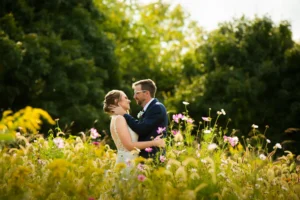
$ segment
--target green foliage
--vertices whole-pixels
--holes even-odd
[[[191,122],[186,108],[185,115],[177,115],[177,120],[171,121],[172,126],[182,132],[175,135],[170,134],[168,138],[170,142],[166,147],[166,156],[155,163],[150,159],[139,158],[116,164],[116,151],[110,148],[103,140],[98,143],[90,142],[92,137],[82,133],[82,137],[74,136],[65,139],[62,132],[56,137],[51,136],[46,139],[40,137],[30,143],[24,136],[17,136],[16,140],[25,140],[25,145],[21,145],[17,148],[0,149],[0,199],[97,199],[187,199],[191,200],[200,199],[297,199],[300,194],[299,179],[299,155],[296,159],[292,152],[286,152],[283,156],[272,162],[274,154],[281,145],[275,144],[272,152],[268,154],[266,149],[259,147],[267,144],[266,138],[261,139],[258,145],[236,138],[233,131],[229,136],[228,129],[216,126],[218,120],[222,118],[225,112],[220,110],[216,120],[206,118],[203,122],[203,126],[199,129],[200,133],[192,144],[188,141],[195,123]],[[260,134],[254,126],[251,132],[255,135]],[[178,141],[178,134],[182,135]],[[240,143],[245,143],[243,147]]]
[[[115,52],[120,64],[120,67],[122,86],[128,95],[132,96],[131,86],[132,82],[146,78],[150,78],[155,81],[158,87],[158,98],[163,99],[173,95],[175,88],[180,82],[182,71],[182,59],[185,52],[196,47],[201,42],[202,29],[199,28],[196,23],[188,19],[188,15],[180,5],[173,6],[167,3],[161,1],[157,1],[149,4],[139,4],[138,1],[130,1],[130,4],[125,2],[113,0],[114,1],[95,1],[100,10],[104,11],[105,16],[109,18],[105,23],[106,32],[114,41],[116,45]],[[133,104],[134,112],[136,112],[136,108]]]
[[[269,124],[274,139],[278,140],[284,129],[295,126],[299,126],[299,114],[298,110],[299,98],[299,89],[296,85],[297,79],[300,73],[299,68],[299,46],[293,42],[289,23],[283,21],[277,26],[267,17],[250,20],[243,17],[230,22],[221,24],[219,28],[207,35],[206,39],[198,48],[194,55],[187,55],[184,62],[185,76],[181,81],[181,86],[179,86],[174,97],[168,100],[167,106],[173,106],[175,109],[182,108],[181,99],[191,102],[191,116],[199,120],[201,116],[207,116],[207,108],[214,107],[218,109],[224,108],[229,115],[234,117],[232,123],[235,128],[240,128],[241,134],[246,135],[250,126],[254,123],[262,127]],[[221,120],[219,124],[225,124],[226,120]]]
[[[74,121],[73,131],[80,130],[91,126],[96,119],[106,118],[102,111],[102,100],[106,92],[110,89],[119,87],[119,74],[117,70],[117,62],[114,55],[114,45],[107,37],[102,28],[105,18],[100,10],[95,7],[92,0],[68,1],[37,1],[19,0],[15,2],[7,1],[1,1],[0,18],[0,92],[1,97],[0,104],[1,109],[11,108],[17,110],[28,105],[45,109],[55,118],[60,118],[63,124]]]
[[[105,1],[96,0],[64,1],[56,0],[52,1],[18,0],[14,2],[3,0],[0,7],[0,96],[0,109],[18,110],[28,105],[45,109],[55,118],[60,118],[60,124],[69,124],[73,121],[71,129],[77,131],[94,126],[103,129],[107,128],[108,117],[102,112],[102,101],[106,92],[112,89],[123,89],[129,97],[133,95],[131,87],[132,82],[145,78],[151,78],[157,83],[158,89],[157,97],[165,103],[170,113],[183,109],[182,100],[190,102],[190,115],[197,120],[206,115],[208,108],[213,107],[219,109],[224,108],[229,115],[234,117],[232,126],[240,128],[240,134],[246,135],[251,124],[258,124],[260,128],[269,125],[275,139],[279,138],[284,129],[299,126],[300,93],[298,87],[300,46],[293,41],[289,23],[284,21],[276,26],[268,16],[251,20],[244,17],[221,24],[217,30],[206,33],[194,22],[189,19],[188,15],[180,5],[173,5],[159,1],[148,4],[141,4],[137,1],[119,1],[115,0]],[[139,108],[133,102],[131,112],[134,116]],[[227,123],[225,119],[219,121],[220,125]],[[99,120],[95,126],[95,120]]]

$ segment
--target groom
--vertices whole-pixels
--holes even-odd
[[[162,131],[163,137],[166,137],[166,132],[168,121],[167,113],[165,106],[161,103],[155,98],[155,94],[157,89],[155,83],[150,79],[145,79],[133,83],[132,87],[134,91],[134,99],[136,100],[137,104],[143,107],[143,110],[139,114],[137,119],[128,114],[122,109],[119,107],[114,108],[115,114],[123,115],[125,118],[130,128],[139,135],[139,141],[149,141],[154,139],[162,129],[158,127],[166,129]],[[141,150],[140,155],[145,158],[155,158],[155,153],[159,152],[159,148],[155,147],[150,147],[153,149],[149,152],[150,151]]]

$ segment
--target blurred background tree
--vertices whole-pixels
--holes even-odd
[[[117,61],[114,52],[114,44],[106,35],[101,27],[106,18],[94,5],[92,0],[50,1],[25,0],[9,1],[3,0],[1,4],[0,15],[0,56],[0,83],[1,109],[5,110],[9,108],[15,111],[28,105],[45,109],[55,118],[60,118],[61,124],[67,124],[75,121],[73,129],[77,131],[93,126],[93,121],[107,116],[101,111],[103,98],[107,90],[119,87],[120,81]]]
[[[229,116],[233,119],[232,122],[234,128],[240,129],[242,135],[247,135],[253,124],[258,124],[263,132],[265,126],[269,125],[270,138],[278,140],[286,128],[299,126],[300,113],[299,110],[299,90],[296,86],[300,76],[299,69],[299,45],[293,41],[289,22],[282,21],[277,27],[269,17],[257,18],[251,21],[242,16],[242,18],[221,24],[219,28],[205,36],[207,39],[197,49],[194,55],[187,55],[185,59],[184,66],[187,71],[194,71],[196,72],[185,74],[187,77],[182,78],[181,86],[178,88],[174,97],[169,99],[167,105],[172,106],[173,104],[174,108],[183,107],[181,103],[182,99],[191,102],[190,110],[190,115],[199,120],[203,115],[207,115],[209,108],[213,109],[212,114],[216,116],[215,111],[224,108]],[[223,120],[223,125],[227,122]]]
[[[112,89],[123,89],[130,98],[133,94],[131,84],[139,79],[150,78],[156,82],[158,87],[157,97],[165,103],[170,113],[180,112],[184,110],[183,100],[190,102],[189,113],[196,121],[208,115],[208,109],[212,107],[212,116],[216,116],[216,111],[223,108],[232,119],[231,128],[239,129],[241,135],[247,135],[253,124],[258,124],[263,132],[264,125],[270,125],[270,139],[278,140],[286,128],[299,126],[300,112],[300,92],[297,86],[299,81],[300,46],[293,39],[289,22],[283,21],[277,25],[268,17],[257,18],[250,20],[244,17],[220,24],[219,28],[209,33],[205,32],[196,22],[190,20],[188,15],[180,5],[173,5],[159,1],[149,4],[139,4],[137,0],[127,1],[81,0],[57,1],[18,0],[14,2],[3,0],[0,7],[0,107],[2,111],[9,108],[15,111],[28,105],[45,109],[54,118],[60,118],[60,125],[69,124],[74,120],[74,125],[71,129],[74,133],[92,127],[95,120],[98,120],[96,127],[107,130],[109,117],[102,112],[102,103],[105,93]],[[132,114],[135,115],[141,109],[132,101]],[[220,125],[225,124],[227,119],[219,121]]]
[[[183,56],[186,52],[196,48],[202,40],[202,35],[203,31],[195,22],[188,19],[189,15],[183,9],[180,5],[172,5],[158,1],[155,3],[144,5],[139,4],[136,0],[130,1],[130,4],[120,1],[114,0],[108,1],[95,0],[96,4],[100,10],[104,12],[105,16],[109,18],[105,23],[107,33],[116,45],[115,53],[118,58],[122,89],[132,98],[133,92],[131,88],[132,83],[141,79],[150,78],[156,82],[159,91],[157,97],[162,100],[174,95],[176,85],[180,84],[181,75],[183,67],[182,62]],[[140,109],[133,102],[133,113],[136,114]]]

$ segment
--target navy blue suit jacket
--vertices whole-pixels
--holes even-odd
[[[158,127],[164,127],[167,129],[168,122],[168,118],[165,106],[156,99],[154,99],[150,104],[147,109],[143,114],[140,119],[137,120],[130,115],[129,114],[125,114],[124,116],[130,128],[139,135],[139,140],[137,141],[150,141],[154,139],[154,138],[160,134],[157,133]],[[140,155],[141,156],[145,158],[154,157],[157,151],[159,151],[159,148],[155,147],[150,147],[153,149],[151,153],[146,152],[145,150],[141,150]],[[166,131],[162,134],[165,135],[162,137],[166,137]]]

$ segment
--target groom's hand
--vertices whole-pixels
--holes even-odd
[[[117,115],[123,115],[127,113],[122,107],[118,106],[115,106],[111,107],[112,112]]]

